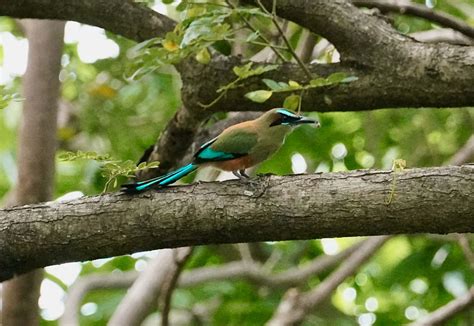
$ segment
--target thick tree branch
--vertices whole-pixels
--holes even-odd
[[[148,155],[142,157],[141,161],[160,161],[159,170],[155,169],[145,170],[137,175],[139,179],[145,179],[153,177],[160,174],[163,174],[176,167],[188,150],[193,141],[198,130],[205,119],[210,116],[211,112],[199,112],[199,110],[191,110],[183,107],[177,111],[173,117],[168,123],[163,133],[159,136],[157,141]]]
[[[474,38],[474,28],[463,21],[451,15],[441,12],[436,11],[426,6],[414,3],[410,1],[405,2],[389,0],[352,0],[352,3],[356,6],[360,7],[375,8],[379,9],[382,13],[393,12],[405,15],[410,15],[426,19],[445,27],[448,27],[460,32],[469,37]]]
[[[111,32],[140,42],[154,37],[161,36],[172,30],[175,24],[171,19],[152,10],[144,5],[132,1],[114,0],[18,0],[14,1],[2,1],[0,4],[0,16],[8,16],[16,18],[31,18],[65,20],[71,20],[95,26],[101,27]]]
[[[307,0],[280,0],[276,2],[276,15],[294,22],[326,38],[333,43],[341,54],[343,60],[363,62],[363,58],[371,58],[377,62],[383,59],[378,57],[382,43],[385,46],[409,40],[397,32],[386,22],[375,16],[365,13],[352,5],[349,0],[335,0],[331,1],[319,0],[305,1]],[[272,8],[273,0],[262,0],[261,2],[268,8]],[[258,0],[242,0],[243,3],[251,4],[255,5]]]
[[[357,171],[342,173],[261,177],[256,185],[243,185],[236,181],[217,183],[194,184],[189,186],[172,187],[135,196],[113,194],[91,197],[64,203],[49,203],[0,210],[0,279],[8,279],[15,273],[21,273],[35,268],[64,262],[91,259],[153,249],[215,243],[230,243],[349,236],[427,232],[431,233],[472,232],[474,227],[472,194],[474,190],[474,165],[465,166],[407,170],[394,174],[388,171]],[[387,206],[386,199],[391,190],[394,176],[396,180],[396,190],[393,202]]]
[[[325,76],[336,71],[343,71],[360,78],[357,82],[310,91],[304,98],[303,111],[363,110],[396,107],[461,107],[474,105],[474,64],[474,47],[465,47],[443,44],[422,44],[400,34],[378,17],[365,13],[345,0],[329,1],[279,0],[277,4],[277,14],[281,17],[291,20],[325,37],[335,45],[342,55],[343,63],[331,65],[316,65],[310,69],[314,75]],[[93,1],[89,0],[71,1],[22,0],[22,1],[0,3],[0,14],[16,17],[52,17],[57,19],[74,20],[103,27],[115,33],[140,41],[170,31],[174,25],[171,20],[139,4],[117,0]],[[199,108],[197,103],[210,103],[216,96],[215,90],[233,79],[232,67],[243,63],[237,57],[224,58],[218,57],[208,65],[199,65],[191,59],[178,66],[183,78],[183,101],[188,109],[192,108],[192,115],[207,116],[216,111],[249,110],[261,111],[281,104],[283,96],[274,96],[264,105],[254,103],[243,97],[246,92],[263,87],[258,78],[252,79],[246,87],[232,92],[208,112]],[[306,78],[295,65],[287,64],[264,77],[285,81],[290,80],[302,81]],[[189,132],[190,126],[181,124],[179,128]],[[262,1],[270,7],[272,0]]]
[[[358,80],[350,83],[313,89],[306,92],[303,98],[302,110],[323,112],[336,111],[355,111],[401,107],[462,107],[474,105],[474,67],[470,62],[474,62],[474,47],[466,47],[443,44],[433,45],[426,45],[419,43],[411,43],[416,45],[412,49],[416,53],[406,60],[401,57],[390,59],[385,63],[391,66],[369,68],[355,67],[351,64],[343,63],[310,66],[311,72],[317,76],[327,76],[335,72],[344,72],[348,75],[358,77]],[[217,96],[216,89],[232,81],[235,77],[231,71],[234,66],[244,64],[237,58],[216,57],[210,65],[198,65],[189,61],[181,63],[178,68],[183,79],[183,87],[182,92],[183,100],[187,106],[197,103],[211,103]],[[284,64],[274,71],[269,72],[259,77],[249,79],[245,86],[228,92],[224,98],[204,112],[226,112],[234,110],[245,111],[261,111],[273,107],[281,106],[288,93],[274,94],[264,105],[253,102],[244,97],[247,92],[265,88],[260,78],[267,78],[279,81],[295,80],[301,82],[306,78],[296,64]],[[213,76],[202,83],[202,76]],[[389,55],[381,52],[382,56]]]

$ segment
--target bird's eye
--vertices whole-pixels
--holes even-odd
[[[279,115],[270,125],[270,127],[275,126],[282,125],[280,124],[284,123],[284,119],[282,115]]]

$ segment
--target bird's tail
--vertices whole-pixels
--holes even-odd
[[[166,186],[173,183],[188,174],[197,169],[197,165],[191,163],[167,174],[162,176],[157,177],[147,180],[131,184],[126,184],[122,185],[122,191],[128,193],[134,193],[143,191],[149,189],[154,186]]]

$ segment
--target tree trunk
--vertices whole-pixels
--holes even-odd
[[[63,44],[64,22],[52,21],[37,21],[29,20],[24,22],[26,32],[29,42],[28,68],[24,78],[24,99],[23,118],[19,134],[18,165],[18,181],[12,205],[22,205],[51,200],[54,182],[54,159],[56,147],[57,102],[59,90],[59,82],[58,77]],[[3,325],[35,325],[39,324],[37,304],[42,277],[42,270],[34,270],[26,274],[15,278],[3,284],[3,309],[2,313]]]

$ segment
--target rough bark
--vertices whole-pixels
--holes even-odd
[[[147,156],[142,157],[141,161],[160,161],[159,170],[153,169],[145,170],[137,175],[139,180],[154,177],[158,174],[163,174],[176,167],[176,165],[183,157],[187,151],[201,125],[204,120],[211,113],[201,114],[192,113],[194,112],[184,107],[177,111],[173,117],[168,123],[163,133],[159,136],[157,141],[153,148]]]
[[[54,19],[61,20],[72,20],[91,25],[101,27],[114,33],[137,41],[141,41],[155,37],[162,36],[173,29],[175,23],[169,18],[154,11],[142,4],[131,1],[115,0],[18,0],[14,1],[2,1],[0,5],[0,15],[22,18]]]
[[[79,261],[154,249],[218,243],[229,243],[367,235],[376,234],[474,232],[474,201],[472,197],[474,190],[474,165],[465,166],[406,170],[397,174],[387,171],[356,171],[344,173],[260,177],[254,185],[231,181],[219,183],[205,183],[172,187],[135,196],[112,194],[91,197],[64,203],[53,202],[0,210],[0,279],[7,279],[15,273],[25,272],[34,268],[70,261]],[[395,193],[391,204],[386,203],[393,188]]]
[[[291,20],[326,38],[333,43],[341,54],[342,64],[326,65],[313,65],[312,73],[323,76],[335,71],[344,71],[357,76],[359,80],[353,83],[323,88],[311,91],[304,97],[303,111],[362,110],[395,107],[459,107],[474,106],[474,47],[439,44],[423,44],[398,33],[380,17],[363,12],[346,0],[328,1],[281,0],[277,2],[277,14],[281,17]],[[0,14],[15,17],[35,17],[74,20],[106,28],[110,31],[140,41],[170,31],[174,25],[169,19],[139,4],[115,0],[92,1],[88,0],[72,1],[21,0],[21,1],[0,3]],[[199,108],[198,103],[208,103],[216,97],[215,89],[233,79],[232,67],[242,62],[233,56],[224,60],[219,57],[209,65],[200,65],[191,60],[180,69],[184,79],[183,99],[187,108]],[[256,79],[251,80],[249,86],[232,92],[210,111],[254,110],[261,111],[271,106],[281,105],[281,96],[276,96],[264,105],[253,103],[242,96],[245,92],[265,86]],[[290,79],[303,82],[306,78],[296,65],[281,65],[278,70],[265,76],[286,81]],[[272,1],[262,1],[270,6]],[[250,0],[245,3],[255,3]]]
[[[22,205],[45,201],[51,199],[54,182],[54,158],[56,147],[57,102],[59,90],[59,78],[60,60],[62,52],[64,26],[64,22],[40,21],[26,21],[24,25],[29,42],[28,68],[24,77],[23,92],[25,98],[22,123],[19,134],[18,167],[18,181],[13,201],[17,205]],[[40,285],[42,280],[42,270],[36,270],[11,280],[3,285],[3,299],[2,320],[4,325],[34,325],[39,324],[37,306]],[[23,234],[18,234],[19,239],[24,238]],[[26,215],[25,220],[30,220]]]
[[[354,111],[371,110],[383,108],[462,107],[474,105],[474,66],[474,47],[459,46],[443,44],[431,45],[412,42],[406,44],[405,51],[414,51],[410,57],[392,56],[389,49],[378,54],[386,59],[385,65],[373,65],[362,67],[346,62],[322,65],[312,65],[308,67],[315,76],[326,76],[336,72],[343,72],[350,76],[357,76],[358,80],[350,83],[312,89],[304,93],[301,110],[322,112],[339,111]],[[234,66],[246,63],[237,58],[216,57],[209,65],[197,65],[190,60],[178,66],[183,80],[182,94],[184,103],[188,107],[194,103],[210,104],[217,96],[215,90],[235,79],[232,70]],[[206,113],[236,111],[260,111],[280,106],[288,93],[274,94],[264,105],[250,101],[244,95],[250,91],[266,88],[260,78],[266,78],[282,81],[293,80],[304,83],[305,75],[296,64],[283,64],[276,70],[248,80],[243,87],[228,92],[224,98],[210,108],[202,111]],[[206,76],[206,83],[202,83],[202,76]]]

